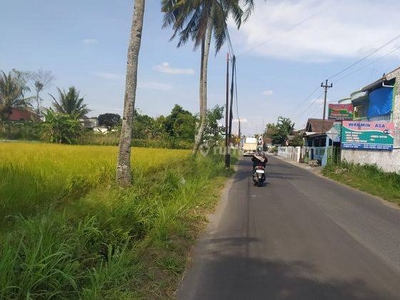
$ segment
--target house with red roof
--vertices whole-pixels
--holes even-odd
[[[35,121],[39,120],[39,116],[34,112],[29,110],[17,108],[13,108],[10,115],[9,116],[9,121]]]

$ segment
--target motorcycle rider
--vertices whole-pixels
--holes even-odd
[[[253,156],[251,160],[252,160],[253,164],[253,174],[255,171],[256,166],[260,165],[264,167],[265,168],[268,161],[268,159],[265,154],[264,152],[256,152]]]

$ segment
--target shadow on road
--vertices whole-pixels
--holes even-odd
[[[367,300],[386,299],[400,299],[400,296],[392,295],[384,291],[374,290],[361,280],[341,281],[331,278],[319,278],[312,266],[300,261],[281,261],[252,259],[247,257],[221,255],[216,259],[211,259],[203,262],[210,267],[206,268],[210,274],[216,272],[221,276],[208,276],[213,279],[208,281],[205,273],[205,288],[190,292],[186,291],[178,293],[178,299],[236,300],[249,299],[254,300],[261,299],[294,300],[304,299],[309,300],[344,299]],[[250,239],[242,240],[216,239],[215,243],[226,243],[229,253],[229,245],[235,245],[254,242]]]

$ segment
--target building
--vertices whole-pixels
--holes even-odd
[[[9,116],[9,121],[37,121],[39,120],[39,116],[36,113],[29,110],[16,108],[14,108],[11,110],[11,114]]]
[[[369,121],[376,126],[385,126],[388,128],[382,131],[389,142],[387,145],[373,148],[368,142],[361,148],[350,148],[344,147],[343,142],[344,138],[342,129],[341,159],[352,163],[367,164],[375,164],[384,171],[389,172],[400,172],[400,93],[399,89],[400,75],[400,67],[387,74],[385,74],[379,79],[351,95],[351,103],[353,104],[354,116],[353,121],[360,121],[353,124],[358,126],[367,125]],[[361,123],[366,120],[365,124]]]
[[[324,158],[326,152],[326,148],[333,145],[332,140],[327,136],[327,132],[332,128],[334,121],[332,120],[327,120],[311,118],[307,122],[306,127],[303,133],[303,136],[305,140],[306,151],[303,156],[307,156],[307,158],[311,160],[315,160],[319,161],[319,163],[324,165],[326,161]]]

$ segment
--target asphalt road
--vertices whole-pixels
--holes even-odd
[[[208,229],[199,240],[193,254],[192,262],[177,293],[177,299],[227,300],[240,299],[364,299],[400,299],[400,210],[386,205],[378,199],[323,178],[309,171],[271,156],[267,168],[267,184],[262,187],[253,186],[251,179],[251,158],[245,158],[239,162],[237,172],[228,187],[215,215],[212,216]]]

